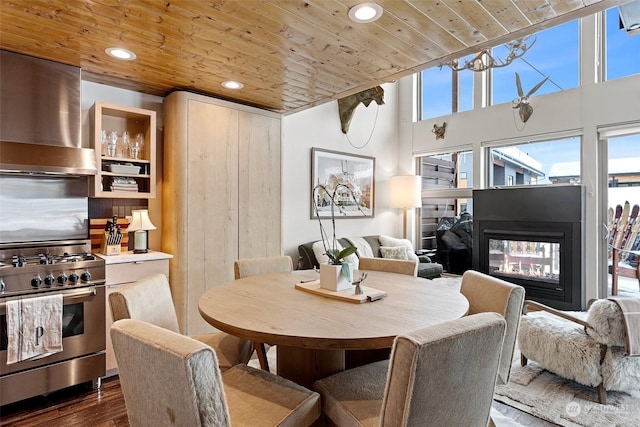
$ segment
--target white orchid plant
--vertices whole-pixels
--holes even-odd
[[[360,201],[349,186],[338,182],[333,188],[322,184],[316,185],[312,191],[312,198],[315,213],[319,223],[322,242],[327,256],[331,265],[342,265],[343,276],[348,277],[350,272],[348,264],[345,262],[345,258],[356,252],[357,248],[353,246],[339,249],[335,228],[335,207],[337,206],[341,213],[346,214],[344,207],[344,197],[346,196],[354,201],[359,211],[366,216],[362,208]],[[328,234],[323,225],[321,216],[319,215],[318,202],[321,200],[330,205],[331,211],[332,235],[330,241]],[[339,195],[342,203],[337,203],[336,197]]]

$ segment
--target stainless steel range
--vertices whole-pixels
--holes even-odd
[[[87,183],[86,177],[4,175],[0,174],[0,406],[70,386],[86,382],[99,387],[101,377],[105,376],[106,357],[105,352],[105,261],[91,254],[91,243],[89,239]],[[27,300],[53,294],[62,294],[62,351],[39,359],[7,364],[8,335],[7,330],[7,302],[13,300]]]
[[[90,241],[55,242],[49,245],[25,245],[21,247],[0,247],[0,390],[0,405],[6,404],[73,385],[91,381],[94,387],[100,387],[100,377],[105,376],[105,268],[104,261],[90,253]],[[41,359],[25,361],[7,365],[7,329],[6,302],[12,299],[26,299],[39,297],[52,293],[60,293],[63,297],[62,333],[63,351]]]

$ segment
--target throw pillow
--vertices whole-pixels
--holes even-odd
[[[319,264],[329,264],[329,258],[326,254],[325,247],[322,241],[317,241],[312,245],[312,249],[317,260]],[[350,264],[354,270],[358,270],[359,261],[358,257],[354,254],[346,256],[345,261]],[[336,249],[341,250],[343,249],[342,245],[336,242]],[[327,242],[326,246],[329,248],[330,246]]]
[[[381,246],[380,249],[383,258],[402,260],[409,260],[407,252],[407,248],[404,246]]]
[[[358,257],[364,257],[371,258],[375,256],[371,247],[365,239],[361,237],[349,237],[345,238],[351,243],[351,245],[357,247],[357,253]]]
[[[391,247],[403,246],[407,248],[407,254],[408,258],[407,259],[415,261],[420,262],[418,257],[415,253],[413,246],[410,240],[406,239],[399,239],[387,236],[382,235],[378,237],[382,246]]]

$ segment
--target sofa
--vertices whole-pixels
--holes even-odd
[[[382,258],[384,253],[387,258],[394,257],[396,252],[395,248],[402,247],[406,248],[406,254],[407,258],[395,258],[398,259],[413,259],[417,258],[419,262],[417,276],[427,279],[439,277],[443,271],[442,265],[434,262],[426,255],[416,255],[409,240],[403,239],[397,239],[386,236],[374,235],[370,236],[341,238],[337,241],[342,248],[350,246],[354,246],[358,249],[351,259],[347,258],[346,261],[352,264],[357,270],[357,258],[361,257],[377,257]],[[319,268],[320,262],[326,262],[326,254],[324,258],[322,253],[323,248],[320,240],[305,243],[298,246],[299,257],[297,267],[300,270]],[[319,261],[318,256],[324,259]]]

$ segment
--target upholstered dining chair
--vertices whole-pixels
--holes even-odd
[[[234,275],[236,280],[257,275],[271,273],[289,273],[293,271],[293,263],[290,256],[273,256],[269,257],[262,257],[239,259],[234,262]],[[255,342],[253,343],[261,368],[266,371],[270,371],[267,355],[269,349],[265,343]]]
[[[418,266],[418,261],[410,260],[402,260],[386,258],[373,258],[361,257],[359,260],[359,265],[358,269],[364,271],[382,271],[413,276],[417,276]]]
[[[130,285],[126,285],[113,291],[109,295],[109,304],[114,322],[123,319],[137,319],[179,333],[179,326],[168,280],[164,274],[154,274]],[[246,364],[250,359],[253,349],[251,341],[243,339],[221,332],[195,335],[191,337],[203,342],[213,348],[216,352],[220,368],[224,370],[238,364]]]
[[[469,300],[469,315],[485,312],[494,312],[503,316],[507,324],[497,379],[499,385],[507,384],[509,380],[512,362],[525,296],[525,291],[523,287],[473,270],[468,270],[463,274],[460,292]]]
[[[201,342],[161,327],[133,319],[124,319],[113,323],[110,332],[116,358],[120,368],[119,375],[130,425],[134,427],[179,425],[184,426],[310,426],[321,414],[318,394],[290,381],[270,373],[244,365],[237,365],[223,372],[219,369],[216,354],[211,347]]]
[[[323,413],[336,425],[341,427],[362,426],[445,426],[486,427],[490,414],[505,326],[504,317],[495,313],[482,313],[428,327],[397,337],[394,341],[390,360],[377,362],[341,372],[315,382],[314,389],[320,393]]]

